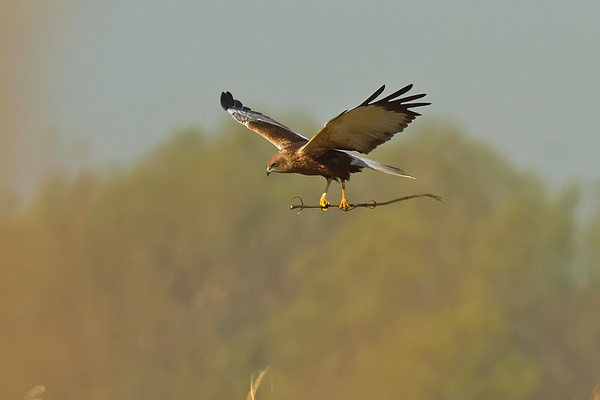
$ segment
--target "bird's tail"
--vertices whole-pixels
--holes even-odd
[[[368,159],[359,157],[352,155],[353,159],[352,164],[362,167],[370,168],[384,173],[408,178],[415,179],[414,177],[406,173],[402,170],[398,168],[384,164]]]

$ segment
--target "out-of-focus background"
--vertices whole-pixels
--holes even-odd
[[[245,398],[251,375],[270,365],[258,394],[262,399],[483,399],[586,399],[600,377],[600,165],[597,154],[600,147],[600,54],[598,50],[600,3],[593,1],[498,2],[348,1],[256,2],[150,1],[5,0],[0,3],[0,398],[18,399],[34,386],[46,385],[45,399],[84,399]],[[265,162],[275,149],[263,139],[231,120],[218,104],[220,91],[229,90],[242,101],[310,137],[330,117],[358,104],[384,82],[390,92],[412,82],[433,104],[403,133],[369,156],[417,176],[415,182],[368,171],[354,176],[347,189],[350,201],[384,200],[425,191],[442,195],[444,202],[420,199],[371,210],[293,212],[286,209],[293,195],[315,204],[325,183],[318,177],[264,175]],[[332,187],[330,200],[339,201],[339,186]]]

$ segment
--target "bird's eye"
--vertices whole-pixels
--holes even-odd
[[[271,167],[273,168],[277,167],[279,163],[277,161],[273,163],[272,163]]]

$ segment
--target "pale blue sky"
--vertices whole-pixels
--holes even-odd
[[[574,178],[586,181],[600,178],[600,1],[520,1],[484,2],[473,0],[446,2],[416,1],[239,1],[212,2],[198,1],[106,0],[80,4],[69,12],[43,55],[45,86],[40,100],[48,126],[56,128],[66,140],[83,139],[88,143],[94,165],[110,160],[129,162],[163,141],[177,129],[194,126],[212,130],[227,117],[218,104],[220,91],[229,90],[246,104],[284,123],[289,112],[305,113],[321,124],[345,109],[357,105],[384,82],[390,91],[414,82],[416,92],[426,92],[432,105],[423,110],[424,118],[445,119],[473,137],[484,139],[519,166],[534,170],[555,186]]]

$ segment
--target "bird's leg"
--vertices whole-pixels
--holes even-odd
[[[341,183],[342,187],[342,198],[338,207],[344,211],[348,211],[350,210],[350,206],[346,198],[345,191],[345,182],[343,179]]]
[[[326,187],[320,199],[320,203],[319,203],[322,210],[327,210],[330,205],[331,207],[331,205],[326,199],[327,192],[329,188],[330,184],[332,180],[331,178],[327,178],[327,182]]]

